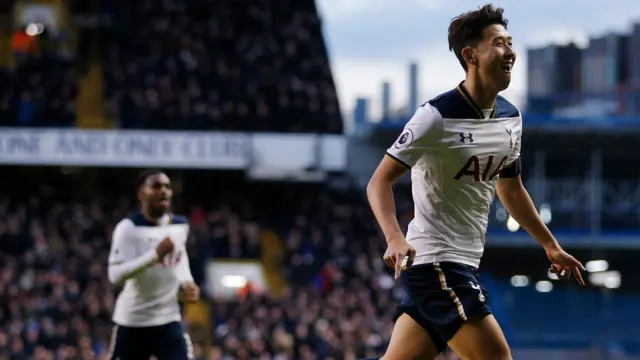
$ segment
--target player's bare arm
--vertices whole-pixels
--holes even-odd
[[[194,303],[200,300],[200,289],[194,280],[190,269],[190,265],[189,258],[187,254],[185,249],[183,257],[176,270],[176,276],[180,284],[180,290],[178,294],[178,300],[183,303]]]
[[[572,256],[565,252],[540,217],[531,198],[528,193],[522,181],[521,176],[517,176],[512,178],[500,178],[497,182],[497,192],[501,202],[512,217],[543,247],[552,264],[552,271],[556,273],[561,279],[567,279],[573,274],[580,285],[586,285],[580,272],[585,270],[582,264]]]
[[[395,278],[397,279],[403,269],[402,264],[402,260],[408,256],[408,260],[404,268],[410,267],[413,261],[416,252],[414,248],[407,243],[398,223],[394,198],[393,189],[394,184],[398,181],[407,170],[406,166],[388,155],[385,155],[370,180],[367,187],[367,196],[372,210],[384,234],[388,247],[384,255],[384,260],[388,267],[395,268]]]

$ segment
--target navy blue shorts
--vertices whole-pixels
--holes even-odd
[[[488,297],[486,289],[480,285],[478,270],[474,267],[458,263],[448,262],[416,265],[403,272],[401,278],[406,294],[401,304],[397,307],[395,320],[403,313],[406,313],[428,332],[434,344],[441,353],[446,348],[448,341],[452,339],[463,323],[472,318],[481,318],[492,313],[488,303]]]
[[[189,360],[194,358],[193,353],[193,349],[191,341],[181,322],[173,322],[164,325],[145,327],[114,326],[109,360],[145,360],[149,359],[151,355],[155,355],[158,360]]]

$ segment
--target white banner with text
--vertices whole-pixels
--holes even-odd
[[[5,128],[0,130],[0,164],[28,165],[107,166],[217,169],[275,168],[290,170],[312,168],[331,171],[343,171],[346,166],[346,141],[342,135],[287,134],[262,133],[163,131],[47,129],[31,129]]]

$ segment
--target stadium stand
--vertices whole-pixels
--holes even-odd
[[[2,66],[2,96],[0,104],[1,126],[71,126],[83,122],[76,115],[75,106],[91,107],[82,113],[101,114],[104,107],[104,117],[113,118],[119,127],[129,129],[172,129],[328,133],[342,133],[343,125],[335,87],[322,35],[321,22],[313,0],[239,3],[201,0],[188,2],[166,1],[157,6],[151,1],[140,1],[133,7],[115,2],[103,5],[101,15],[109,25],[102,27],[97,37],[94,32],[81,33],[76,47],[77,62],[70,63],[66,37],[48,35],[46,31],[34,37],[19,31],[19,35],[34,42],[34,51],[25,53],[14,46],[15,64]],[[74,1],[72,7],[85,17],[88,10],[85,3]],[[103,86],[102,104],[95,104],[96,96],[92,96],[95,86]],[[92,78],[95,69],[102,70],[103,80]],[[85,97],[78,97],[84,79],[86,86]],[[97,60],[88,53],[100,53]]]
[[[72,61],[53,52],[44,51],[37,56],[31,56],[25,55],[17,59],[14,68],[0,68],[0,126],[43,127],[65,127],[74,126],[76,118],[75,105],[75,99],[77,95],[77,76]]]
[[[113,9],[113,22],[118,25],[104,39],[106,49],[104,57],[105,99],[110,103],[110,110],[124,128],[248,130],[258,131],[342,133],[342,122],[335,89],[314,1],[227,2],[202,0],[189,2],[166,1],[157,6],[151,1],[141,1],[134,7],[124,6]]]

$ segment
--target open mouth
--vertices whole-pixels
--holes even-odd
[[[502,64],[501,67],[505,73],[510,74],[512,70],[513,64],[511,63],[504,63],[506,64]]]
[[[169,201],[170,202],[168,198],[160,198],[158,201],[159,204],[162,205],[169,205]]]

